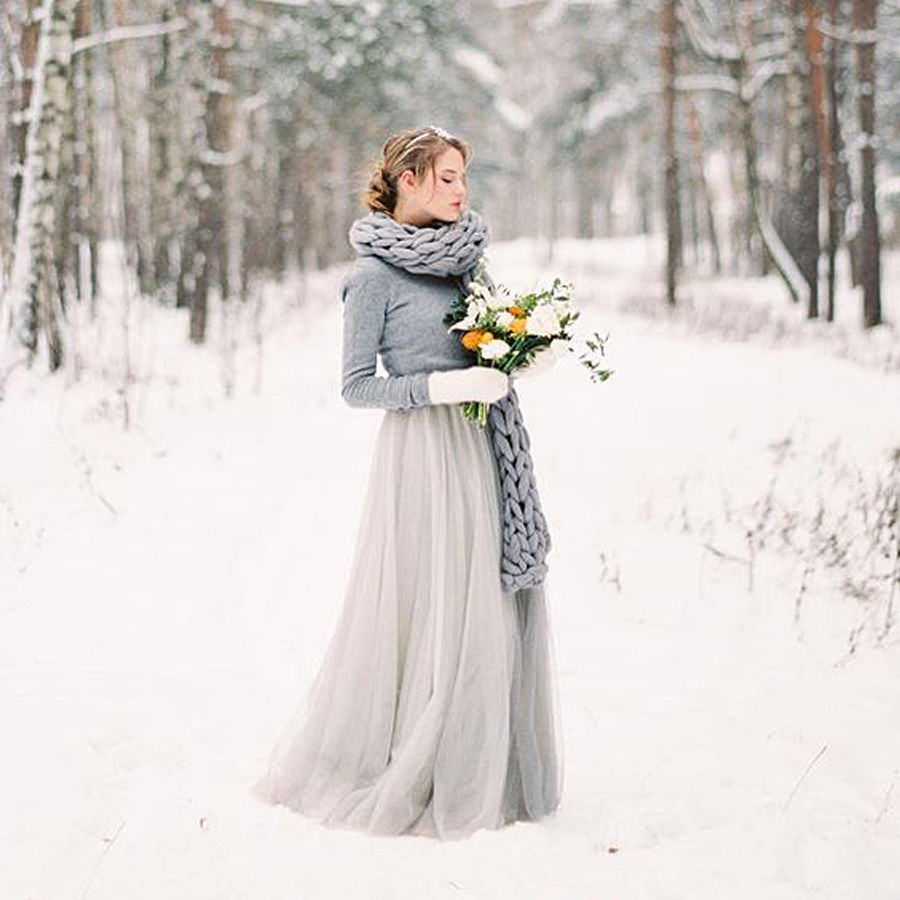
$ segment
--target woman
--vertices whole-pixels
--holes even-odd
[[[503,521],[500,480],[488,430],[464,419],[460,403],[471,399],[495,404],[512,392],[506,373],[477,365],[442,319],[482,256],[488,232],[477,212],[463,209],[470,145],[438,127],[405,130],[387,140],[363,198],[371,213],[353,224],[349,237],[359,256],[341,285],[344,318],[342,396],[350,406],[384,408],[342,611],[319,672],[272,752],[267,773],[253,788],[264,801],[285,805],[325,824],[384,834],[417,834],[449,840],[519,819],[534,819],[557,808],[562,786],[560,734],[543,576],[546,566],[533,558],[523,573],[504,571],[507,587],[500,579]],[[389,375],[375,375],[378,352]]]

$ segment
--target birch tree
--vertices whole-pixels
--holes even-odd
[[[59,164],[62,138],[69,94],[68,83],[76,0],[44,0],[29,110],[23,167],[22,185],[17,218],[12,273],[5,304],[13,318],[12,325],[16,340],[26,351],[29,364],[37,354],[39,334],[43,333],[47,342],[49,366],[52,371],[61,365],[63,354],[59,317],[59,302],[49,270],[55,213],[54,198],[60,175]]]

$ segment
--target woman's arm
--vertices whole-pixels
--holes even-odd
[[[375,374],[377,367],[377,355],[383,333],[388,297],[389,286],[380,272],[366,268],[355,268],[345,278],[340,289],[343,306],[342,397],[352,407],[395,409],[407,409],[430,404],[427,372],[395,376],[379,376]]]

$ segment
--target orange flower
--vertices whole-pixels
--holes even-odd
[[[490,331],[486,331],[482,333],[483,334],[478,344],[485,344],[493,340],[493,335]]]
[[[510,325],[509,331],[514,334],[520,334],[525,332],[526,324],[526,318],[521,317],[519,318],[515,318]]]
[[[479,331],[469,331],[464,334],[461,339],[462,344],[468,349],[475,350],[481,343],[484,332]]]
[[[510,306],[508,309],[509,312],[515,316],[525,316],[526,312],[521,307],[515,306]]]

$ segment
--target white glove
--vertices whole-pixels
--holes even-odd
[[[536,350],[533,360],[529,365],[513,369],[511,376],[514,379],[529,377],[546,372],[556,363],[558,357],[556,353],[547,345]]]
[[[464,368],[434,371],[429,374],[427,381],[431,404],[459,403],[468,401],[495,402],[507,394],[509,389],[509,376],[496,368],[477,365]]]

